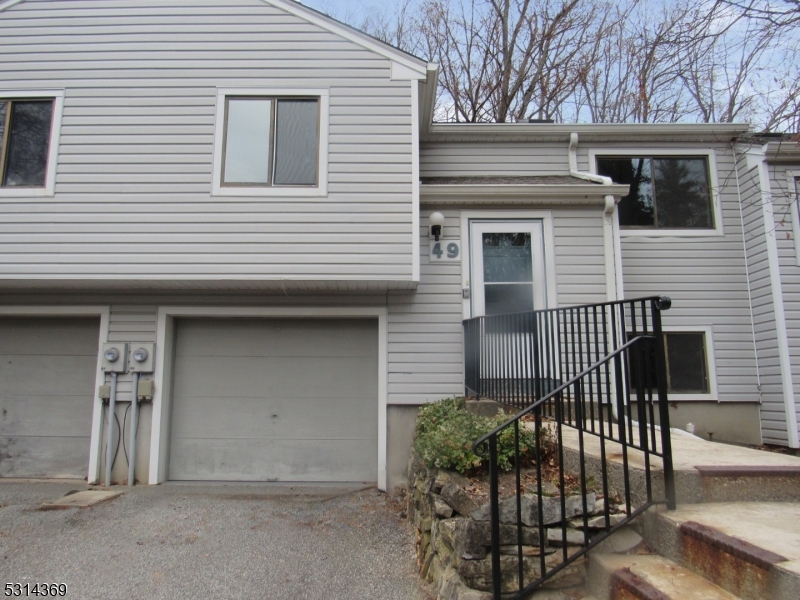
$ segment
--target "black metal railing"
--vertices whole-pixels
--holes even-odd
[[[673,510],[675,502],[667,397],[667,377],[660,314],[672,305],[668,297],[650,297],[633,300],[468,319],[464,321],[466,393],[490,398],[520,409],[519,413],[475,442],[475,452],[488,458],[490,474],[490,501],[492,588],[495,598],[522,598],[578,560],[593,547],[653,504],[664,503]],[[513,428],[514,456],[511,480],[515,493],[499,498],[498,437]],[[508,546],[517,546],[514,582],[508,577]],[[558,496],[547,497],[542,494],[546,477],[557,480]],[[664,481],[653,479],[653,461],[660,461]],[[501,515],[505,524],[502,541],[505,564],[501,565]],[[524,470],[527,483],[535,473],[535,486],[522,484]],[[508,540],[508,526],[516,526],[516,536]],[[531,539],[538,540],[538,551],[531,547]],[[575,531],[582,531],[582,540],[575,540]],[[576,527],[567,528],[569,518]]]

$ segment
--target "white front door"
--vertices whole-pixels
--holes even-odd
[[[541,220],[470,220],[470,256],[472,291],[472,317],[537,310],[547,308],[547,292],[546,288],[543,225]]]

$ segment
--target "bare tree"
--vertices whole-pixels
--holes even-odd
[[[761,20],[780,27],[793,26],[800,24],[800,0],[717,0],[717,4],[724,5],[738,10],[751,19]]]
[[[749,121],[762,129],[800,130],[800,51],[796,45],[800,28],[800,0],[715,0],[709,4],[689,0],[666,0],[658,5],[637,0],[406,0],[392,13],[370,11],[358,25],[373,36],[441,65],[436,113],[437,120],[472,122],[524,121],[530,118],[601,122],[668,122],[685,121],[722,122]]]

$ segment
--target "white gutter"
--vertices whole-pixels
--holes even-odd
[[[621,261],[618,250],[615,210],[618,197],[610,193],[604,195],[604,243],[607,301],[614,302],[622,297],[621,276]],[[570,134],[569,150],[568,154],[570,175],[574,177],[609,187],[614,186],[612,178],[579,171],[577,165],[577,150],[579,137],[577,131]]]

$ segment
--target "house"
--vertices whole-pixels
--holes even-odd
[[[0,477],[83,477],[124,481],[130,462],[142,484],[176,480],[267,481],[369,481],[386,490],[402,483],[418,405],[464,391],[462,319],[475,315],[590,303],[662,293],[674,299],[665,321],[673,425],[728,442],[797,445],[796,406],[792,390],[800,349],[794,330],[797,218],[770,210],[771,188],[794,185],[797,143],[746,139],[747,125],[432,124],[437,68],[289,0],[102,0],[9,0],[0,4],[0,121],[3,125],[0,180]]]

